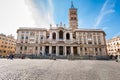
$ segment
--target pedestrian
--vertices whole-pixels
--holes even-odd
[[[42,56],[42,52],[40,52],[40,56]]]
[[[8,59],[13,59],[14,57],[15,56],[11,53],[8,57]]]

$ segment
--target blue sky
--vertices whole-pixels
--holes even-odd
[[[56,23],[57,24],[60,24],[61,21],[64,25],[65,23],[67,27],[69,26],[68,17],[68,13],[69,9],[71,6],[71,1],[73,1],[74,7],[78,9],[78,22],[79,28],[94,29],[102,29],[104,30],[106,34],[106,38],[109,39],[115,36],[116,36],[120,35],[120,0],[0,0],[0,33],[7,34],[5,35],[13,34],[17,39],[17,34],[16,32],[19,27],[32,27],[45,28],[49,28],[49,26],[51,23],[54,27]]]
[[[49,4],[51,3],[53,10],[52,14],[53,18],[55,24],[59,24],[61,21],[64,25],[65,23],[68,27],[68,11],[71,6],[71,1],[73,1],[74,5],[74,7],[78,9],[78,16],[79,28],[86,28],[103,29],[106,33],[106,38],[108,39],[114,36],[120,35],[120,0],[34,0],[35,5],[37,6],[40,11],[40,5],[41,3],[45,5],[45,9],[48,10],[50,5]]]

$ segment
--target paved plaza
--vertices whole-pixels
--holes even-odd
[[[55,60],[41,59],[15,59],[11,60],[5,59],[0,59],[0,80],[120,80],[120,63],[113,61],[106,61],[88,60],[63,60],[59,59]]]

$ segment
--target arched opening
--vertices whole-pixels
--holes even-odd
[[[63,39],[63,31],[61,29],[59,32],[59,39]]]
[[[66,35],[66,39],[69,40],[70,38],[70,34],[68,32]]]
[[[56,33],[54,32],[52,36],[54,40],[55,38],[56,40]]]

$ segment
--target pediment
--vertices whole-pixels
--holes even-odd
[[[58,27],[58,30],[64,30],[64,27]]]

